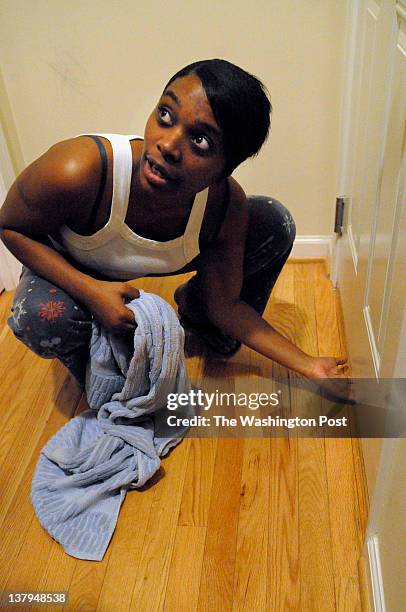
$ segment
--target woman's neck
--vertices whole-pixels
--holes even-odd
[[[192,208],[196,194],[185,194],[180,191],[170,193],[156,190],[156,192],[144,188],[140,179],[140,158],[133,163],[132,184],[132,193],[135,201],[142,203],[143,207],[151,209],[160,209],[163,213],[167,211],[176,211],[180,214],[184,214]]]

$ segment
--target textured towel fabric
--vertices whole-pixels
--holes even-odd
[[[168,393],[187,393],[191,390],[184,359],[184,334],[175,313],[168,303],[158,296],[141,291],[140,296],[127,305],[134,313],[138,325],[134,334],[112,334],[93,321],[89,361],[86,376],[86,392],[90,409],[70,421],[51,438],[41,452],[32,483],[32,502],[40,523],[68,554],[81,559],[102,560],[115,528],[120,508],[128,489],[142,487],[159,468],[160,458],[180,442],[188,427],[170,427],[170,437],[159,436],[157,432],[168,432],[166,403]],[[177,416],[191,416],[194,410],[187,405]]]

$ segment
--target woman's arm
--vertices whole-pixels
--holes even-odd
[[[44,237],[57,233],[59,228],[80,213],[80,209],[93,201],[97,190],[98,172],[97,159],[88,147],[81,147],[76,140],[59,143],[25,169],[13,184],[0,211],[0,235],[7,248],[26,266],[34,272],[61,287],[75,299],[87,306],[100,322],[109,328],[120,329],[134,328],[134,318],[132,312],[124,306],[123,300],[125,296],[138,298],[139,292],[126,283],[117,283],[100,281],[78,270],[53,248],[45,244]]]
[[[230,199],[226,217],[216,242],[201,253],[199,271],[200,282],[199,287],[209,319],[225,333],[237,339],[244,344],[263,355],[281,364],[306,376],[316,378],[340,376],[337,366],[345,363],[345,360],[313,357],[305,353],[280,334],[251,307],[240,299],[243,277],[243,262],[245,241],[248,224],[248,213],[245,193],[234,179],[229,178]]]

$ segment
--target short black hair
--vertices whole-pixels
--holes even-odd
[[[194,73],[201,82],[216,120],[222,132],[225,150],[226,164],[223,175],[227,176],[231,174],[235,168],[247,158],[257,155],[268,136],[269,132],[272,107],[267,89],[258,78],[239,67],[224,59],[211,59],[191,63],[174,74],[165,86],[164,92],[171,83],[177,79]]]

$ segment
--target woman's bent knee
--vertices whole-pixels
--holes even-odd
[[[244,265],[244,275],[250,275],[265,268],[274,269],[283,266],[292,249],[296,233],[294,221],[288,209],[280,202],[267,196],[250,196],[248,200],[249,214],[249,223],[245,248]]]
[[[37,276],[27,273],[22,276],[16,292],[12,307],[12,314],[8,320],[8,324],[15,336],[38,355],[44,357],[56,357],[70,353],[82,345],[89,342],[91,333],[91,315],[74,302],[64,291]]]
[[[273,243],[273,247],[280,252],[290,250],[293,244],[296,234],[296,229],[294,220],[289,210],[280,202],[274,198],[267,196],[249,196],[248,200],[249,208],[249,224],[247,241],[265,244]]]

